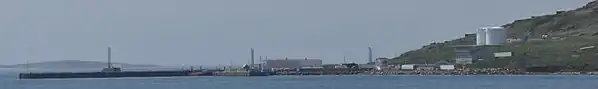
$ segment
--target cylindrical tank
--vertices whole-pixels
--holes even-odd
[[[485,41],[486,45],[501,45],[506,42],[507,37],[506,33],[506,29],[502,27],[491,27],[486,29],[486,39]]]
[[[476,35],[476,45],[485,45],[486,43],[485,39],[486,41],[486,28],[481,28],[477,30]]]

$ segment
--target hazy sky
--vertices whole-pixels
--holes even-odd
[[[419,48],[433,40],[450,40],[475,31],[478,27],[487,26],[499,26],[522,18],[549,13],[553,13],[557,10],[571,9],[583,6],[591,0],[0,0],[0,64],[16,64],[25,63],[25,59],[35,62],[57,60],[79,60],[102,61],[106,60],[106,46],[113,45],[113,61],[132,63],[172,65],[189,64],[200,65],[228,64],[232,59],[234,64],[245,64],[249,58],[249,49],[253,47],[256,51],[256,59],[260,56],[266,56],[270,58],[299,57],[321,58],[326,63],[335,63],[342,62],[343,55],[347,55],[348,60],[356,62],[365,62],[367,58],[367,46],[373,47],[374,56],[390,57],[411,50]]]

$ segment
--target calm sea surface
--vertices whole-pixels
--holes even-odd
[[[102,79],[55,79],[33,80],[18,80],[16,74],[10,73],[0,73],[0,89],[598,89],[598,76],[281,76],[259,77],[186,77],[164,78],[124,78]]]

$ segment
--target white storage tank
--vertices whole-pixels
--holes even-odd
[[[486,43],[485,39],[486,41],[486,28],[481,28],[477,30],[476,35],[476,45],[485,45]]]
[[[501,45],[506,42],[507,37],[506,33],[506,29],[502,27],[491,27],[486,29],[486,39],[485,41],[486,45]]]

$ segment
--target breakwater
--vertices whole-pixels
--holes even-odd
[[[446,70],[399,70],[383,71],[367,69],[323,69],[313,70],[315,69],[308,70],[286,71],[273,71],[273,75],[598,75],[598,72],[525,72],[518,70],[500,69],[497,68],[493,69],[468,69]]]
[[[249,71],[234,71],[212,70],[185,70],[183,71],[125,71],[103,72],[65,72],[49,73],[51,72],[43,73],[20,73],[19,75],[19,79],[38,79],[59,78],[105,78],[128,77],[164,77],[187,76],[267,76],[271,74],[269,72]]]

